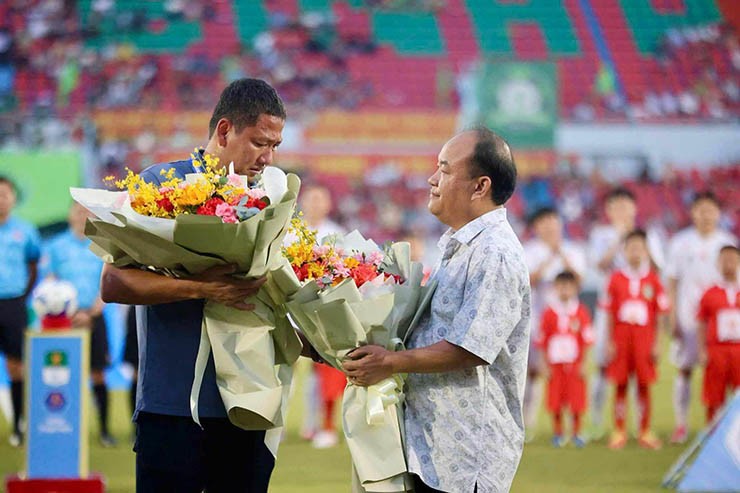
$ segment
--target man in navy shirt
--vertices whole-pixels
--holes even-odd
[[[4,353],[7,361],[7,368],[11,381],[11,397],[14,416],[12,433],[9,440],[11,445],[19,446],[22,441],[20,422],[23,412],[23,367],[22,363],[24,332],[28,324],[26,306],[26,299],[35,282],[37,274],[37,266],[40,255],[40,241],[38,231],[29,223],[11,215],[16,203],[16,192],[14,184],[7,178],[0,176],[0,253],[0,329],[0,352]]]
[[[115,441],[109,432],[108,421],[108,390],[105,380],[104,371],[109,363],[107,336],[107,329],[103,315],[104,304],[100,296],[100,279],[103,263],[89,248],[91,242],[84,234],[86,219],[92,215],[81,205],[75,203],[71,206],[68,216],[69,228],[50,240],[46,248],[45,263],[49,274],[58,279],[70,282],[77,290],[78,311],[73,315],[72,325],[77,328],[85,328],[90,330],[90,363],[93,392],[99,415],[100,429],[100,444],[105,447],[115,446]]]
[[[187,492],[266,492],[275,461],[264,443],[265,431],[243,431],[229,422],[217,388],[213,358],[209,359],[198,404],[203,430],[191,420],[189,400],[200,336],[204,302],[209,300],[244,310],[255,309],[244,300],[257,293],[265,278],[248,280],[233,278],[234,267],[218,267],[186,279],[176,279],[137,269],[119,269],[105,264],[101,280],[101,292],[103,301],[137,305],[137,324],[139,344],[139,367],[136,409],[134,415],[137,429],[135,445],[138,493]],[[273,88],[263,81],[254,79],[241,79],[231,83],[222,93],[209,123],[209,140],[203,152],[219,158],[219,165],[226,166],[233,162],[236,173],[254,177],[272,162],[274,152],[281,142],[286,113],[282,102]],[[190,159],[152,166],[140,174],[145,180],[160,184],[162,177],[159,171],[173,169],[178,178],[197,171]],[[194,159],[203,159],[200,152]]]

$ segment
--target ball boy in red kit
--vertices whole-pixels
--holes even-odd
[[[705,365],[703,388],[703,398],[706,408],[707,422],[711,421],[717,411],[724,403],[727,392],[740,388],[740,282],[739,278],[740,260],[740,251],[737,247],[728,245],[721,249],[719,255],[719,269],[723,280],[705,292],[700,302],[697,318],[699,322],[699,336],[700,359]]]
[[[572,432],[574,445],[581,449],[586,443],[580,434],[581,418],[586,408],[586,385],[582,370],[582,362],[586,348],[593,343],[593,336],[590,316],[586,308],[578,299],[578,280],[573,272],[565,271],[557,275],[554,280],[555,299],[550,300],[541,318],[541,329],[536,344],[542,348],[549,370],[547,397],[547,408],[552,413],[554,435],[552,439],[552,445],[559,448],[564,445],[562,415],[566,408],[570,410],[573,421]]]
[[[627,439],[625,424],[627,387],[631,375],[636,378],[638,389],[638,403],[640,427],[638,442],[643,448],[658,449],[663,445],[650,430],[651,400],[649,387],[656,379],[656,361],[658,356],[657,335],[658,317],[663,325],[669,307],[668,300],[658,275],[651,268],[645,232],[637,229],[626,236],[624,250],[627,266],[614,272],[611,276],[603,305],[609,316],[610,350],[611,359],[608,374],[616,385],[615,408],[616,428],[609,441],[610,449],[621,449],[626,445]]]

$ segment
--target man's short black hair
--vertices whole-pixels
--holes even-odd
[[[725,252],[733,252],[737,254],[740,254],[740,247],[739,249],[736,245],[727,244],[720,249],[719,253],[721,254]]]
[[[554,281],[555,283],[562,282],[567,282],[578,283],[578,278],[574,272],[570,270],[564,270],[556,275]]]
[[[692,207],[696,205],[702,201],[709,201],[713,203],[719,208],[721,207],[720,201],[712,191],[706,190],[705,191],[701,191],[694,195],[692,202]]]
[[[626,235],[625,239],[625,243],[633,239],[640,239],[644,242],[646,243],[647,241],[647,235],[645,231],[641,229],[638,228],[631,231]]]
[[[529,226],[532,226],[541,219],[551,216],[559,217],[558,211],[554,208],[549,206],[545,206],[538,209],[530,216],[528,222]]]
[[[14,193],[17,193],[17,188],[15,184],[9,177],[2,175],[0,175],[0,184],[7,184],[11,189]]]
[[[213,134],[219,120],[226,117],[235,127],[238,132],[248,126],[254,126],[260,115],[265,114],[278,117],[284,120],[286,116],[286,111],[283,102],[273,87],[263,80],[248,78],[244,78],[232,81],[222,92],[209,122],[209,139]]]
[[[636,199],[635,196],[629,189],[619,186],[621,187],[616,187],[610,190],[606,196],[605,199],[606,202],[609,202],[615,199],[624,198],[628,199],[635,203]]]
[[[502,205],[510,198],[514,191],[516,184],[517,172],[512,153],[506,141],[495,133],[484,127],[474,128],[476,135],[476,143],[470,159],[470,172],[472,177],[488,176],[492,181],[491,192],[493,202],[497,205]]]

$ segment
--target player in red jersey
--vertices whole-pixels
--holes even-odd
[[[574,445],[579,448],[585,446],[585,441],[580,434],[581,418],[586,408],[586,384],[582,369],[583,356],[587,347],[593,343],[593,336],[590,316],[586,308],[578,299],[579,284],[576,275],[570,271],[563,271],[554,278],[554,295],[548,302],[541,319],[541,325],[536,345],[542,348],[549,370],[547,407],[552,414],[554,435],[552,439],[553,446],[560,447],[565,443],[563,438],[562,415],[566,408],[570,410],[573,422],[572,431]]]
[[[697,318],[699,322],[698,336],[700,351],[700,359],[705,366],[703,389],[703,400],[706,406],[707,421],[711,421],[717,411],[724,403],[727,391],[740,388],[740,283],[738,270],[740,269],[740,250],[735,246],[729,245],[721,248],[719,256],[719,269],[723,280],[705,292],[700,301]]]
[[[609,316],[610,350],[611,359],[608,370],[609,375],[616,385],[615,410],[616,428],[609,441],[609,448],[620,449],[625,446],[627,439],[625,428],[626,397],[629,378],[635,375],[638,385],[638,403],[640,427],[638,443],[644,448],[659,449],[663,443],[649,430],[651,409],[650,386],[655,380],[658,351],[656,330],[659,316],[662,325],[666,322],[665,314],[669,308],[668,300],[658,276],[651,268],[645,233],[639,229],[627,234],[624,251],[627,265],[613,273],[609,281],[604,307]]]

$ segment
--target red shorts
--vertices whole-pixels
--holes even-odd
[[[714,407],[722,405],[725,400],[726,392],[740,388],[740,344],[712,344],[707,347],[707,365],[704,372],[703,395],[703,400],[706,405]]]
[[[585,380],[581,373],[580,365],[576,364],[557,364],[555,365],[550,365],[550,373],[548,383],[548,396],[547,400],[548,410],[552,412],[560,412],[567,407],[574,413],[581,413],[585,411],[586,405],[586,387]]]
[[[616,353],[608,368],[608,375],[618,385],[627,384],[629,377],[634,374],[637,378],[638,384],[643,385],[651,384],[655,381],[657,374],[652,352],[655,336],[655,330],[650,327],[642,327],[623,325],[616,325],[612,334],[612,339],[616,348]]]
[[[347,382],[345,374],[338,370],[326,364],[315,363],[314,366],[322,401],[332,401],[341,397]]]

